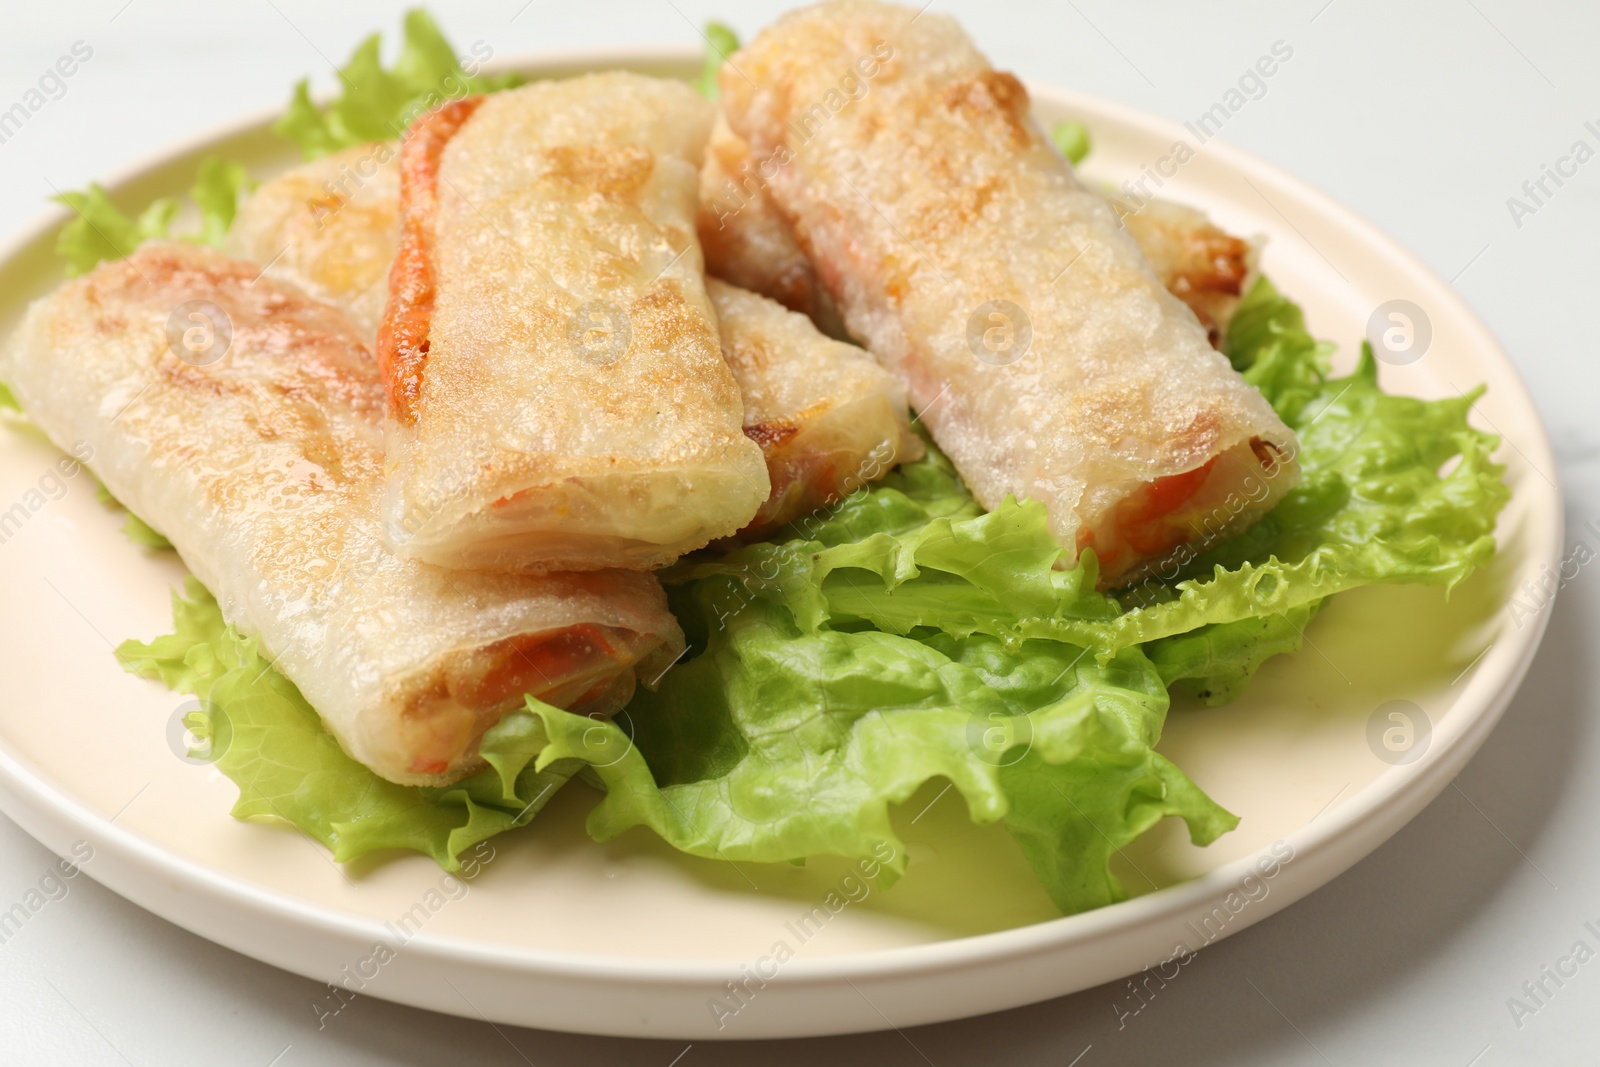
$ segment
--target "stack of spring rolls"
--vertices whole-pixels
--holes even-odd
[[[168,537],[233,623],[296,683],[350,755],[396,783],[445,784],[475,769],[481,736],[526,694],[587,714],[612,714],[681,655],[685,642],[652,571],[692,551],[764,536],[922,453],[908,406],[988,508],[1010,495],[1043,501],[1068,565],[1093,548],[1104,588],[1135,579],[1197,539],[1234,534],[1267,510],[1296,479],[1294,437],[1212,346],[1250,269],[1250,247],[1175,204],[1122,213],[1079,181],[1034,125],[1021,84],[989,66],[950,19],[867,0],[836,0],[783,17],[724,68],[721,112],[680,83],[613,71],[448,102],[413,124],[399,144],[370,144],[310,163],[264,184],[242,207],[224,252],[157,241],[67,284],[31,308],[0,367],[28,411],[58,445],[86,440],[109,491]],[[1198,518],[1245,490],[1222,530]]]

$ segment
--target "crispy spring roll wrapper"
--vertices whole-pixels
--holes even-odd
[[[710,106],[684,84],[621,72],[546,82],[449,104],[412,127],[402,147],[402,232],[377,348],[388,392],[386,529],[398,552],[441,565],[526,571],[659,566],[747,525],[770,493],[761,449],[743,434],[740,392],[722,356],[694,226],[698,169],[712,116]]]
[[[1226,233],[1196,208],[1155,198],[1138,203],[1113,195],[1108,200],[1150,264],[1164,287],[1192,310],[1214,347],[1218,347],[1255,271],[1256,249],[1249,241]]]
[[[368,341],[375,336],[388,298],[388,277],[399,236],[399,147],[391,142],[377,142],[348,149],[299,166],[261,185],[241,206],[224,246],[231,254],[264,265],[267,275],[295,285],[317,299],[342,308]]]
[[[788,221],[765,189],[775,162],[753,157],[747,143],[732,132],[720,110],[708,145],[700,181],[701,206],[696,219],[708,273],[767,296],[810,317],[826,333],[841,338],[845,333],[839,314]],[[1256,251],[1252,243],[1224,232],[1198,209],[1157,198],[1136,202],[1111,193],[1108,199],[1165,288],[1192,309],[1214,347],[1219,347],[1253,271]]]
[[[793,228],[764,189],[773,163],[753,158],[747,143],[729,130],[725,116],[718,110],[700,175],[700,203],[696,221],[708,273],[742,288],[767,296],[792,310],[807,315],[823,332],[842,338],[844,328],[832,300],[794,236]]]
[[[1247,527],[1276,502],[1298,478],[1294,438],[1264,399],[1210,345],[1194,314],[1167,291],[1103,197],[1083,187],[1030,118],[1027,93],[1013,75],[994,71],[950,18],[869,0],[841,0],[791,12],[766,29],[724,69],[720,82],[727,123],[759,159],[782,158],[767,187],[841,312],[851,334],[908,383],[913,405],[981,503],[993,509],[1008,495],[1042,501],[1067,561],[1094,547],[1103,589],[1132,581],[1168,558]]]
[[[92,470],[115,496],[171,539],[189,569],[215,594],[227,621],[249,636],[305,696],[349,754],[392,782],[441,785],[473,769],[481,734],[529,693],[574,710],[603,714],[623,706],[639,678],[654,679],[683,647],[682,635],[653,576],[616,570],[534,576],[448,571],[396,556],[384,543],[381,530],[383,392],[372,355],[342,313],[259,274],[259,267],[189,244],[155,243],[66,284],[31,308],[0,367],[32,418],[61,446],[82,440],[93,446]]]
[[[822,335],[810,319],[768,298],[709,277],[706,285],[718,318],[724,354],[741,390],[744,407],[744,432],[762,448],[773,491],[743,534],[759,538],[879,477],[898,463],[920,457],[924,448],[908,425],[908,407],[903,387],[863,349]]]
[[[905,390],[862,349],[824,337],[810,322],[757,295],[708,279],[707,289],[717,315],[724,354],[742,395],[745,434],[762,448],[772,493],[740,535],[760,536],[834,500],[922,452],[921,440],[909,431]],[[239,254],[267,265],[267,274],[295,284],[346,311],[359,326],[376,334],[377,324],[367,319],[368,309],[386,302],[389,270],[399,242],[398,146],[374,143],[306,164],[263,183],[241,208],[231,239]],[[786,231],[785,237],[809,275],[811,269]]]

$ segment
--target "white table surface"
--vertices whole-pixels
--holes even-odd
[[[1581,940],[1600,946],[1582,923],[1600,923],[1600,738],[1590,724],[1600,697],[1600,567],[1590,567],[1562,592],[1541,653],[1505,720],[1450,790],[1373,856],[1308,899],[1211,948],[1119,1031],[1120,984],[999,1015],[900,1032],[758,1045],[611,1040],[501,1027],[360,999],[320,1033],[309,1003],[321,987],[191,936],[83,878],[0,950],[0,1062],[20,1064],[563,1064],[703,1067],[731,1063],[1012,1064],[1401,1064],[1412,1065],[1587,1064],[1600,1060],[1600,960],[1591,962],[1519,1021],[1506,1003]],[[934,0],[935,9],[957,14],[997,65],[1187,120],[1205,110],[1276,40],[1290,43],[1295,57],[1228,125],[1223,136],[1307,179],[1385,228],[1453,283],[1495,330],[1525,375],[1557,446],[1571,535],[1600,514],[1600,354],[1593,340],[1600,242],[1600,159],[1588,162],[1533,214],[1515,221],[1506,200],[1581,139],[1600,150],[1600,65],[1600,10],[1593,5],[1460,0],[1306,0],[1217,4]],[[396,31],[403,5],[373,0],[75,0],[8,4],[0,37],[0,112],[11,106],[78,40],[94,52],[65,88],[0,147],[0,234],[15,231],[38,214],[51,185],[68,190],[232,118],[280,103],[302,73],[330,83],[329,67],[372,30]],[[495,0],[446,4],[433,9],[457,46],[482,39],[500,56],[613,43],[698,41],[694,26],[721,17],[747,36],[786,4],[724,0]],[[54,857],[12,824],[0,818],[0,901],[15,901],[44,874]]]

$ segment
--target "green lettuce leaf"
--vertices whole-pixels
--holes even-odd
[[[1240,696],[1262,663],[1273,656],[1300,651],[1304,643],[1304,630],[1325,601],[1312,601],[1282,613],[1205,626],[1189,632],[1164,638],[1143,646],[1170,690],[1181,690],[1209,707],[1224,704]]]
[[[707,45],[701,74],[694,83],[696,90],[707,99],[714,101],[719,97],[718,78],[721,67],[729,56],[740,48],[740,43],[734,31],[722,23],[712,22],[707,24],[704,33]]]
[[[324,108],[312,101],[308,79],[297,83],[285,113],[272,129],[295,143],[307,160],[357,145],[398,138],[415,118],[446,101],[521,85],[521,77],[510,74],[488,77],[467,73],[456,53],[426,11],[413,8],[404,17],[402,48],[393,68],[384,68],[380,54],[380,35],[375,34],[363,41],[339,73],[342,93]],[[474,45],[474,57],[468,61],[475,69],[480,58]]]
[[[953,783],[975,822],[1005,822],[1064,914],[1122,900],[1126,892],[1108,868],[1110,855],[1168,814],[1185,817],[1194,843],[1206,844],[1238,823],[1152,748],[1166,712],[1166,689],[1148,659],[1131,648],[1106,668],[1059,641],[1032,641],[1012,652],[982,634],[962,640],[934,634],[915,640],[873,630],[801,632],[781,606],[768,602],[742,610],[700,656],[671,674],[659,692],[640,695],[620,725],[589,725],[612,734],[624,757],[597,767],[607,795],[589,816],[589,833],[602,840],[643,824],[686,853],[735,861],[797,861],[823,853],[866,860],[888,856],[879,879],[886,886],[905,869],[907,850],[890,823],[890,810],[936,776]],[[552,746],[542,758],[583,757],[577,746],[551,728]]]
[[[199,168],[194,186],[190,190],[190,198],[199,208],[201,219],[201,232],[194,240],[216,247],[221,247],[236,215],[241,196],[253,189],[255,184],[242,163],[224,160],[213,156],[203,160]]]
[[[101,262],[125,258],[146,240],[167,238],[181,201],[171,197],[157,199],[136,216],[129,216],[115,205],[101,186],[92,182],[87,190],[62,193],[52,199],[71,208],[77,214],[58,233],[56,252],[65,262],[68,276],[82,275]],[[242,164],[210,155],[202,160],[189,195],[198,210],[202,230],[188,239],[220,247],[235,217],[240,196],[254,186]]]
[[[170,541],[117,500],[104,485],[96,482],[96,497],[102,505],[125,512],[125,519],[122,529],[125,536],[135,544],[154,549],[165,550],[173,547]]]
[[[608,794],[590,816],[590,833],[603,840],[645,824],[682,852],[737,861],[801,860],[818,853],[884,861],[880,881],[888,885],[905,870],[906,848],[892,827],[888,811],[933,778],[948,779],[977,823],[1005,822],[1064,914],[1100,906],[1127,896],[1107,866],[1111,855],[1168,814],[1185,818],[1195,843],[1206,844],[1237,823],[1154,749],[1168,701],[1161,679],[1144,655],[1128,649],[1107,668],[1060,642],[1027,642],[1013,650],[982,634],[962,639],[932,633],[906,638],[876,631],[802,630],[776,599],[761,599],[727,620],[704,653],[671,674],[658,692],[641,694],[624,718],[633,746],[624,756],[597,768]],[[702,624],[731,577],[699,581],[675,606]],[[583,755],[552,729],[552,748],[541,759]],[[606,723],[616,750],[628,749],[625,729]]]
[[[191,576],[185,594],[173,593],[174,632],[147,643],[129,640],[117,648],[118,659],[126,670],[200,699],[202,710],[186,717],[192,733],[209,736],[215,766],[237,784],[241,793],[232,813],[240,819],[275,818],[289,822],[328,847],[340,862],[385,849],[409,849],[427,854],[449,871],[460,870],[460,856],[479,841],[527,823],[581,764],[574,760],[547,759],[537,768],[533,762],[547,745],[541,720],[527,713],[508,716],[485,736],[482,750],[489,767],[451,786],[436,788],[402,786],[386,781],[344,753],[298,690],[263,658],[253,638],[245,638],[226,625],[214,598]],[[592,722],[551,708],[552,719],[571,718],[588,727]],[[601,749],[588,750],[577,748],[598,760]]]
[[[682,851],[737,860],[798,860],[821,852],[862,860],[890,855],[883,869],[890,880],[905,868],[905,847],[893,831],[888,812],[932,778],[946,779],[964,797],[970,817],[980,823],[1004,822],[1064,913],[1100,906],[1126,896],[1107,866],[1111,855],[1167,814],[1183,817],[1195,842],[1205,844],[1237,823],[1155,750],[1168,703],[1165,681],[1141,650],[1128,647],[1101,663],[1080,644],[1020,637],[1022,619],[1039,612],[1106,621],[1120,608],[1094,590],[1094,569],[1054,570],[1059,554],[1040,503],[1008,501],[991,514],[979,510],[937,448],[927,458],[789,528],[779,540],[754,544],[722,558],[681,565],[671,573],[673,608],[700,653],[670,673],[656,692],[641,692],[627,711],[638,759],[598,769],[609,793],[591,815],[590,831],[602,839],[645,824]],[[654,772],[654,792],[634,775]]]
[[[128,512],[122,528],[124,535],[133,543],[154,549],[165,550],[174,547],[168,539],[132,512]]]
[[[125,258],[145,240],[164,237],[179,206],[177,198],[162,198],[155,201],[136,217],[129,217],[113,204],[99,183],[91,183],[87,190],[66,192],[52,198],[72,209],[77,215],[60,230],[55,251],[65,260],[68,276],[85,274],[101,261]]]

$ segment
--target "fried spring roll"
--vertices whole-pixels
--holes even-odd
[[[230,254],[264,265],[267,275],[295,285],[316,299],[343,308],[367,340],[375,336],[388,298],[388,276],[399,234],[399,148],[394,143],[378,142],[356,147],[307,163],[261,185],[241,206],[225,244]]]
[[[59,446],[82,440],[93,446],[91,468],[114,495],[167,536],[237,629],[259,638],[262,650],[302,692],[349,754],[392,782],[444,784],[474,768],[480,736],[527,693],[576,710],[603,714],[623,706],[639,677],[655,678],[684,646],[655,577],[621,570],[531,577],[447,570],[397,557],[381,534],[383,392],[373,358],[342,313],[259,274],[259,267],[192,244],[155,243],[66,284],[31,308],[0,366],[28,413]]]
[[[1008,494],[1043,502],[1067,561],[1093,547],[1103,589],[1125,583],[1201,541],[1241,531],[1272,506],[1298,477],[1294,438],[1264,399],[1212,348],[1194,315],[1166,290],[1102,196],[1082,187],[1030,118],[1027,93],[1014,76],[994,71],[950,18],[871,0],[840,0],[791,12],[765,30],[723,70],[720,83],[728,125],[758,159],[780,158],[767,187],[840,310],[851,334],[908,383],[913,404],[982,504],[993,509]]]
[[[388,393],[386,530],[400,553],[447,566],[531,571],[658,566],[748,524],[770,492],[760,449],[743,434],[740,394],[721,352],[694,225],[698,168],[712,116],[709,106],[684,84],[620,72],[545,82],[449,104],[414,125],[402,146],[402,230],[377,350]]]
[[[710,274],[769,297],[812,318],[819,328],[833,336],[843,336],[844,328],[832,300],[795,237],[793,228],[765,189],[775,161],[755,159],[746,143],[731,131],[720,111],[708,145],[700,181],[701,204],[696,221]],[[1191,307],[1214,347],[1219,347],[1253,270],[1255,250],[1248,241],[1225,233],[1198,209],[1155,198],[1137,203],[1111,194],[1108,199],[1167,290]]]
[[[860,348],[824,337],[808,322],[755,295],[708,279],[707,287],[718,321],[723,352],[742,395],[744,432],[762,448],[771,487],[770,496],[741,534],[762,536],[922,453],[921,440],[909,431],[904,390]],[[277,257],[266,273],[320,294],[361,324],[375,283],[380,305],[387,295],[387,274],[398,244],[398,181],[365,176],[375,160],[398,158],[394,146],[375,145],[298,167],[262,184],[241,209],[235,228],[241,253],[264,264]],[[308,265],[339,261],[341,244],[372,251],[361,272],[347,275],[352,284],[334,285]],[[335,196],[346,196],[362,210],[349,214]],[[386,168],[397,175],[397,163]]]
[[[808,318],[767,298],[710,277],[706,285],[718,318],[724,354],[742,391],[745,433],[763,449],[773,492],[744,533],[759,537],[876,479],[897,464],[922,455],[922,444],[908,426],[908,409],[903,387],[861,348],[823,336]]]

